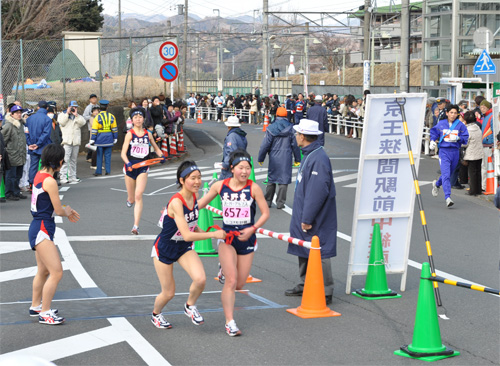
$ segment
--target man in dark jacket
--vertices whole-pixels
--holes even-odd
[[[315,104],[307,110],[307,119],[315,121],[319,123],[319,129],[322,133],[318,137],[318,141],[322,147],[325,142],[324,139],[324,134],[328,129],[328,115],[326,109],[322,105],[322,99],[321,95],[315,96]]]
[[[323,133],[318,128],[317,122],[307,119],[302,119],[299,125],[292,126],[296,132],[297,145],[302,149],[303,159],[297,175],[292,216],[290,226],[290,235],[310,242],[313,236],[318,236],[320,241],[324,285],[327,304],[331,303],[333,292],[333,281],[330,258],[336,256],[337,221],[336,206],[336,193],[330,160],[316,138]],[[289,243],[287,253],[298,256],[300,282],[293,288],[285,291],[285,296],[302,296],[309,254],[309,249]]]
[[[224,141],[223,152],[223,158],[221,172],[219,179],[220,180],[232,177],[229,161],[229,157],[232,152],[240,149],[245,151],[247,147],[247,141],[246,137],[247,133],[240,128],[241,125],[238,118],[235,116],[230,116],[225,123],[228,128],[228,133]]]
[[[277,117],[274,123],[267,128],[265,136],[261,145],[258,157],[258,161],[261,167],[267,154],[269,154],[268,181],[266,189],[265,198],[269,207],[271,207],[276,189],[276,184],[279,185],[276,203],[277,209],[282,209],[285,207],[287,188],[291,182],[292,170],[292,152],[297,166],[300,162],[300,151],[297,145],[292,124],[287,121],[287,112],[285,108],[281,107],[277,111]]]
[[[37,172],[43,148],[52,142],[50,137],[52,130],[52,120],[47,115],[47,101],[40,101],[38,104],[38,111],[27,119],[26,124],[27,133],[26,134],[28,148],[30,156],[30,163],[29,182],[31,186]]]

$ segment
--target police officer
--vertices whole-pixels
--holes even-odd
[[[97,146],[97,167],[94,176],[98,176],[102,175],[102,160],[104,154],[106,175],[110,175],[112,146],[117,143],[118,133],[117,125],[115,116],[107,111],[107,108],[109,104],[109,100],[100,100],[99,102],[101,111],[94,119],[92,126],[92,128],[90,144]]]

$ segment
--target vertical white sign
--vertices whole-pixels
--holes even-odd
[[[370,82],[371,78],[370,71],[370,61],[366,60],[364,60],[363,63],[363,91],[365,90],[369,90],[370,88]]]
[[[403,94],[368,94],[367,99],[365,122],[359,164],[357,188],[355,202],[351,243],[346,288],[346,293],[350,294],[352,275],[366,275],[367,271],[374,223],[380,225],[387,274],[402,273],[401,292],[405,290],[406,274],[415,199],[415,190],[400,108],[395,98],[405,98],[404,106],[410,140],[417,173],[419,165],[427,93]]]

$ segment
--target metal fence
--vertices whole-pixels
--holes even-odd
[[[166,83],[159,78],[159,69],[164,62],[160,57],[159,48],[163,41],[176,39],[160,37],[106,38],[65,38],[57,40],[32,40],[2,41],[2,83],[4,98],[8,104],[18,99],[25,105],[35,105],[39,100],[56,101],[59,106],[65,106],[74,99],[85,106],[90,94],[96,94],[100,99],[119,100],[137,99],[146,96],[150,97],[162,93],[167,94]]]
[[[259,86],[262,91],[261,80],[227,80],[223,81],[222,90],[223,94],[236,95],[237,92],[241,95],[252,94],[255,90],[255,86]],[[211,94],[216,95],[219,90],[219,86],[216,80],[188,80],[187,85],[188,93]],[[292,80],[270,80],[270,93],[278,95],[283,98],[287,93],[292,93]]]

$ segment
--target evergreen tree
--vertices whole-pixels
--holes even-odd
[[[102,14],[103,10],[103,6],[100,2],[100,0],[75,0],[71,8],[68,18],[68,25],[70,30],[75,31],[97,32],[103,27],[104,18]]]

